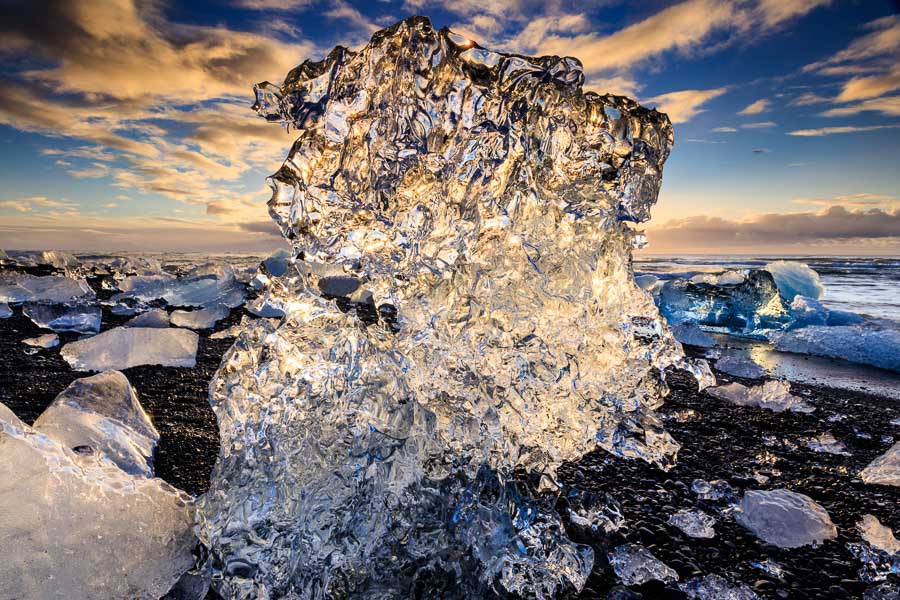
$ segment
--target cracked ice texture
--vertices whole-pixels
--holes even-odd
[[[634,283],[630,257],[635,235],[626,223],[647,221],[674,137],[667,117],[624,98],[583,92],[581,63],[571,58],[534,58],[490,52],[417,16],[376,34],[358,53],[337,47],[323,62],[306,62],[289,73],[283,85],[259,84],[256,108],[268,120],[282,122],[299,134],[282,168],[271,177],[270,212],[297,257],[267,293],[281,296],[287,316],[278,326],[261,321],[242,331],[209,387],[219,424],[222,447],[209,492],[203,501],[201,535],[210,550],[216,588],[230,598],[363,596],[408,597],[413,589],[435,592],[448,576],[453,582],[441,594],[471,598],[493,586],[546,599],[567,585],[580,589],[591,570],[592,551],[569,541],[551,500],[512,479],[514,471],[539,475],[540,488],[552,487],[555,468],[599,446],[617,455],[672,466],[678,447],[653,413],[666,393],[664,369],[684,359],[651,299]]]

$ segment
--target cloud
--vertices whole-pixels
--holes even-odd
[[[760,0],[758,10],[764,22],[769,26],[773,26],[797,17],[804,15],[809,12],[818,7],[830,4],[830,0]]]
[[[765,121],[761,122],[756,122],[741,124],[739,127],[742,129],[763,129],[775,127],[778,125],[774,122],[770,121]]]
[[[848,102],[880,96],[900,89],[900,65],[896,65],[886,73],[864,77],[855,77],[846,82],[836,100],[840,102]],[[900,52],[897,57],[900,59]]]
[[[714,144],[726,144],[728,141],[720,140],[708,140],[700,138],[689,138],[684,141],[691,143]]]
[[[740,115],[756,115],[767,111],[770,105],[770,101],[765,99],[760,99],[753,102],[737,113]]]
[[[736,128],[727,126],[720,126],[722,127],[717,127],[711,130],[712,132],[723,133],[733,133],[738,131]]]
[[[900,116],[900,96],[891,96],[880,98],[874,98],[850,105],[841,107],[833,108],[819,114],[828,117],[855,115],[864,112],[876,112],[891,116]]]
[[[825,243],[844,243],[856,241],[889,240],[896,244],[900,235],[900,212],[877,209],[849,210],[843,206],[830,206],[817,214],[809,212],[784,214],[772,213],[757,214],[744,219],[729,219],[700,215],[672,221],[648,231],[652,247],[719,249],[726,248],[751,248],[756,249],[773,246],[786,247]]]
[[[29,212],[46,209],[63,210],[69,211],[76,208],[77,204],[66,200],[58,201],[41,196],[19,198],[12,200],[0,201],[0,209],[11,209],[20,212]]]
[[[812,92],[806,92],[798,96],[789,102],[789,106],[805,106],[827,102],[831,101],[831,99]]]
[[[900,124],[893,124],[891,125],[857,126],[848,126],[826,127],[814,129],[808,129],[789,131],[788,135],[804,137],[816,137],[829,135],[849,133],[866,132],[887,129],[900,128]]]
[[[245,8],[253,10],[294,10],[309,6],[313,0],[235,0],[234,5],[241,8]]]
[[[713,89],[701,90],[684,90],[671,92],[653,97],[642,101],[649,106],[654,106],[659,110],[667,114],[673,123],[685,123],[702,111],[701,106],[725,93],[728,88],[722,87]]]
[[[822,71],[826,68],[838,65],[851,68],[860,66],[852,64],[872,59],[888,59],[892,65],[896,58],[897,52],[900,51],[900,15],[891,15],[867,23],[865,27],[868,33],[856,39],[844,49],[823,60],[806,65],[803,71]],[[834,70],[831,74],[837,74]]]
[[[791,201],[798,204],[806,204],[824,206],[828,207],[833,206],[841,206],[855,208],[863,208],[880,207],[893,208],[900,204],[900,199],[894,196],[885,194],[857,193],[858,194],[845,195],[828,198],[795,198]]]

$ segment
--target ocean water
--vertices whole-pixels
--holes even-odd
[[[828,308],[853,312],[870,317],[885,318],[900,322],[900,257],[832,257],[816,256],[800,257],[725,255],[719,256],[701,255],[664,256],[659,255],[636,255],[634,261],[635,274],[651,274],[663,279],[690,276],[697,273],[718,273],[732,269],[760,268],[773,261],[784,260],[805,263],[818,273],[827,291],[822,301]]]

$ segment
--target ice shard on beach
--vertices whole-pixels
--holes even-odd
[[[155,365],[175,367],[195,367],[198,344],[198,335],[191,331],[176,328],[116,327],[90,338],[68,343],[61,349],[61,355],[73,369],[83,371],[100,371],[112,369],[122,369],[142,365]]]
[[[256,110],[269,121],[285,123],[298,136],[282,168],[271,177],[270,213],[292,248],[291,285],[269,287],[269,294],[283,295],[286,317],[276,325],[261,319],[242,330],[210,385],[210,399],[219,422],[221,449],[209,491],[202,501],[200,535],[210,553],[214,585],[224,597],[411,596],[476,597],[491,589],[543,598],[583,586],[593,564],[593,551],[570,540],[555,509],[555,468],[599,446],[618,457],[672,467],[678,447],[654,413],[666,394],[665,369],[687,363],[651,298],[634,283],[630,253],[638,235],[630,224],[648,220],[674,136],[668,117],[625,98],[582,91],[583,71],[577,59],[502,55],[415,16],[377,34],[358,52],[336,47],[323,62],[306,62],[290,72],[282,85],[258,84]],[[533,486],[517,479],[516,472],[533,477]]]

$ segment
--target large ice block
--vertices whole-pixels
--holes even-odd
[[[818,543],[837,537],[837,529],[824,508],[806,495],[783,489],[770,490],[747,490],[735,515],[735,520],[765,541],[783,548],[793,548]]]
[[[860,474],[860,476],[864,482],[872,484],[889,485],[900,487],[900,442],[895,444],[883,454],[872,461]]]
[[[64,276],[35,276],[14,272],[2,272],[0,276],[0,302],[24,302],[28,301],[54,303],[64,303],[77,300],[92,300],[96,295],[84,279],[75,279]]]
[[[101,324],[102,312],[99,305],[82,303],[60,304],[26,303],[23,307],[23,314],[39,327],[58,332],[73,332],[91,334],[99,332]]]
[[[195,267],[181,277],[176,277],[166,273],[157,275],[135,276],[127,277],[120,282],[119,287],[122,292],[112,297],[113,302],[130,299],[144,302],[162,299],[170,306],[183,306],[206,307],[221,304],[231,308],[238,306],[243,303],[245,296],[244,285],[237,281],[232,267],[223,263],[209,263]]]
[[[171,315],[171,323],[176,326],[192,329],[208,329],[213,328],[218,321],[227,317],[230,312],[229,308],[220,304],[206,308],[190,311],[176,310]]]
[[[60,353],[73,369],[83,371],[101,371],[113,369],[122,369],[142,365],[155,365],[175,367],[195,367],[198,344],[198,337],[196,333],[183,329],[172,328],[168,329],[119,327],[111,329],[90,338],[68,343],[62,348]]]
[[[874,322],[864,325],[826,326],[812,326],[780,333],[773,336],[775,348],[781,351],[843,359],[855,363],[866,364],[893,371],[900,372],[900,329],[886,323]]]
[[[482,598],[490,589],[542,599],[583,586],[594,560],[591,549],[569,540],[553,500],[516,484],[515,472],[529,473],[553,490],[556,467],[598,446],[615,455],[672,467],[678,447],[654,413],[666,394],[665,370],[685,359],[650,297],[633,280],[630,251],[640,236],[629,224],[648,220],[673,138],[669,119],[626,98],[584,92],[582,65],[575,59],[498,54],[416,16],[378,33],[358,53],[337,47],[322,63],[307,62],[290,72],[281,86],[264,83],[256,87],[259,113],[298,132],[284,167],[271,177],[269,211],[297,257],[284,276],[290,283],[266,289],[284,302],[286,317],[276,326],[261,320],[242,330],[209,387],[222,445],[209,492],[204,496],[200,532],[210,552],[214,584],[222,596],[385,597],[435,596],[440,581],[452,577],[448,595]]]

